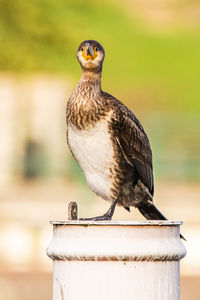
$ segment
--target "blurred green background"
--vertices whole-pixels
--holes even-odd
[[[104,46],[106,53],[103,70],[103,89],[125,103],[139,118],[149,137],[153,152],[155,183],[155,199],[158,199],[158,206],[169,219],[182,219],[186,222],[182,231],[189,241],[187,258],[183,262],[183,273],[181,295],[183,300],[189,299],[195,300],[200,298],[198,283],[200,279],[199,233],[200,229],[199,181],[200,177],[200,51],[200,1],[196,0],[96,0],[29,0],[0,0],[0,131],[1,137],[0,160],[1,167],[0,180],[0,215],[2,222],[0,227],[2,255],[0,261],[1,266],[0,281],[3,292],[0,300],[35,299],[31,292],[38,285],[37,299],[51,299],[50,280],[51,263],[45,255],[45,249],[52,235],[47,220],[66,218],[66,201],[79,201],[80,214],[91,215],[96,214],[107,209],[107,204],[89,191],[82,173],[67,149],[65,137],[65,105],[80,77],[80,69],[75,53],[80,42],[86,39],[96,39]],[[126,219],[142,218],[138,213],[127,214],[118,208],[115,218]],[[17,249],[18,260],[11,249]],[[26,288],[24,295],[20,291]],[[195,295],[190,294],[195,289]],[[24,281],[29,278],[28,284]]]
[[[199,154],[200,144],[199,140],[200,130],[199,122],[200,102],[199,76],[200,64],[200,36],[198,16],[196,16],[196,24],[193,16],[195,9],[199,9],[198,1],[160,1],[161,9],[156,1],[128,1],[122,2],[83,0],[70,0],[66,1],[44,0],[27,1],[21,0],[11,1],[0,1],[0,70],[7,72],[15,72],[21,75],[36,72],[46,72],[70,77],[74,86],[80,75],[80,69],[75,56],[75,51],[82,40],[87,39],[96,39],[102,43],[106,51],[106,59],[104,64],[103,83],[103,88],[123,101],[141,118],[145,128],[149,132],[155,158],[154,163],[155,175],[161,177],[175,177],[195,180],[200,178],[200,158]],[[147,14],[148,5],[155,14],[153,21]],[[163,19],[160,9],[164,11]]]

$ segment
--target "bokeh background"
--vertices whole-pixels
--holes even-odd
[[[97,39],[106,49],[106,57],[103,70],[103,89],[114,95],[131,108],[140,120],[148,134],[153,151],[155,182],[155,201],[162,212],[171,220],[183,220],[182,233],[187,239],[186,245],[188,254],[181,264],[181,300],[200,300],[200,116],[200,1],[195,0],[61,0],[0,0],[0,7],[0,181],[0,300],[51,300],[51,284],[52,262],[46,255],[46,248],[52,236],[52,230],[49,220],[67,219],[67,206],[70,201],[78,201],[80,216],[93,216],[107,211],[108,204],[89,191],[84,178],[67,147],[65,136],[65,108],[67,100],[80,77],[80,68],[75,56],[75,52],[80,42],[86,39]],[[135,220],[144,218],[133,208],[131,214],[121,208],[117,208],[114,219]]]

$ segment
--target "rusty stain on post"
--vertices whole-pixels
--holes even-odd
[[[68,220],[77,220],[78,218],[78,210],[77,203],[75,202],[70,202],[68,208]]]

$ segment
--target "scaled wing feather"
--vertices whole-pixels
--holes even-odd
[[[154,185],[152,165],[152,154],[149,141],[145,132],[142,126],[138,120],[135,116],[131,111],[126,111],[125,115],[123,110],[119,115],[124,116],[117,120],[116,119],[118,130],[118,134],[116,138],[116,141],[120,147],[121,151],[122,151],[125,158],[129,164],[136,168],[140,179],[145,185],[149,190],[149,191],[153,197]]]

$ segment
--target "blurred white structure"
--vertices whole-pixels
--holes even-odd
[[[31,142],[39,147],[40,151],[44,149],[46,161],[48,165],[48,174],[56,174],[62,171],[66,156],[66,137],[65,139],[66,126],[65,117],[66,103],[70,93],[68,82],[58,76],[42,75],[38,74],[34,76],[24,77],[20,77],[16,75],[5,76],[0,74],[0,135],[1,139],[0,154],[0,163],[1,167],[0,180],[0,184],[9,183],[13,178],[21,176],[23,172],[25,155],[27,144]]]
[[[182,222],[162,221],[145,221],[147,222],[135,221],[88,222],[80,221],[57,221],[53,222],[54,228],[53,238],[47,251],[48,256],[54,260],[53,286],[53,300],[62,300],[66,299],[71,300],[85,299],[90,300],[120,300],[124,299],[129,300],[178,300],[180,297],[180,285],[179,262],[186,254],[186,250],[179,236],[179,227]]]
[[[0,135],[1,139],[0,154],[0,163],[1,167],[0,178],[0,183],[4,183],[10,179],[10,175],[12,172],[12,163],[14,144],[14,124],[13,122],[15,106],[15,96],[14,85],[13,81],[5,79],[1,79],[0,82]]]

